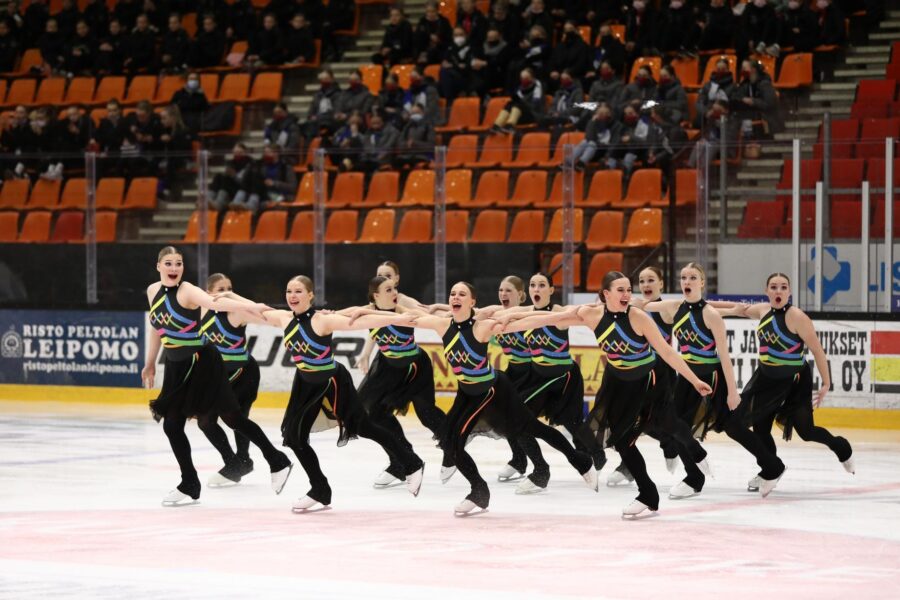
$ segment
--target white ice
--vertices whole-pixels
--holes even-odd
[[[439,482],[440,456],[428,432],[412,418],[401,419],[411,441],[426,462],[425,483],[417,499],[403,489],[373,490],[372,481],[388,462],[376,444],[362,439],[337,449],[335,430],[314,435],[313,443],[334,491],[332,511],[303,515],[291,514],[290,504],[308,490],[305,476],[298,464],[282,496],[274,496],[263,456],[251,448],[257,469],[234,489],[204,489],[198,506],[161,508],[162,496],[178,483],[178,470],[160,425],[153,422],[145,408],[95,405],[0,403],[0,598],[443,598],[762,598],[766,597],[900,598],[900,433],[840,430],[853,444],[858,474],[849,476],[826,447],[795,440],[777,444],[789,471],[767,500],[746,491],[746,481],[757,472],[754,460],[732,441],[716,435],[705,442],[715,474],[698,497],[669,501],[667,491],[683,474],[669,475],[657,445],[647,438],[639,443],[662,497],[658,516],[633,523],[620,520],[621,509],[637,494],[634,486],[590,491],[561,455],[543,445],[552,473],[549,490],[534,496],[515,496],[515,484],[496,482],[496,474],[508,458],[507,443],[479,437],[468,447],[492,491],[490,511],[472,518],[453,518],[452,508],[469,490],[458,473],[446,486]],[[187,425],[201,481],[221,467],[219,457],[192,422]],[[279,440],[280,411],[267,409],[252,413],[273,440]],[[602,483],[618,461],[611,450]]]

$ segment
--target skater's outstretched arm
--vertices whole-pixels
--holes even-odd
[[[187,282],[182,282],[178,289],[178,300],[185,306],[193,305],[210,310],[219,310],[228,312],[237,311],[251,312],[258,314],[271,310],[267,305],[253,302],[249,300],[232,298],[222,296],[215,298],[203,290]]]
[[[741,401],[741,396],[738,394],[734,374],[733,366],[730,357],[727,335],[724,320],[714,307],[708,306],[703,311],[704,321],[711,331],[716,345],[716,349],[720,359],[725,377],[728,391],[727,402],[729,409],[733,411],[738,407]]]
[[[445,334],[451,323],[452,319],[453,318],[433,315],[420,315],[415,317],[414,324],[415,327],[433,330],[441,336]]]
[[[529,330],[550,325],[561,327],[586,325],[578,315],[578,308],[566,310],[549,312],[511,313],[501,318],[488,319],[494,333],[506,333]]]
[[[826,354],[816,334],[813,322],[808,315],[798,308],[792,306],[787,312],[785,319],[788,328],[799,336],[807,346],[814,357],[816,366],[821,379],[821,384],[814,397],[813,404],[814,408],[818,407],[824,400],[831,386]]]
[[[701,396],[706,396],[712,392],[711,387],[697,377],[671,345],[664,340],[652,318],[644,312],[636,308],[628,311],[630,323],[636,334],[645,337],[660,357],[688,381],[690,382]]]
[[[674,322],[675,315],[683,300],[658,300],[656,301],[644,303],[643,310],[647,312],[656,312],[660,314],[665,322],[670,324]],[[634,303],[634,297],[631,302]]]
[[[335,331],[376,328],[392,325],[413,325],[414,315],[408,312],[400,313],[381,311],[370,309],[362,309],[362,314],[354,320],[347,316],[339,314],[317,314],[313,317],[315,330],[321,335],[327,335]]]

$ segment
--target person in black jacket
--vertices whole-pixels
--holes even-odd
[[[698,94],[696,102],[696,120],[693,126],[698,129],[702,128],[704,119],[711,116],[708,112],[716,100],[727,106],[735,86],[734,77],[729,67],[728,61],[724,59],[718,59],[709,81],[703,86]]]
[[[585,76],[589,69],[590,65],[591,50],[581,37],[578,31],[574,20],[565,20],[562,38],[553,50],[551,55],[549,76],[551,87],[549,91],[553,91],[558,83],[563,70],[568,69],[573,78],[580,80]]]
[[[352,29],[357,9],[355,0],[330,0],[328,4],[324,9],[321,32],[322,46],[322,51],[326,61],[336,62],[340,60],[343,51],[334,32]]]
[[[777,21],[774,8],[767,0],[754,0],[746,4],[736,33],[735,46],[739,60],[755,52],[760,54],[768,52],[778,55],[773,47],[777,42]]]
[[[697,24],[702,30],[698,44],[700,50],[726,49],[732,47],[732,40],[736,25],[736,19],[731,8],[725,0],[710,0],[709,6],[702,14]]]
[[[399,86],[398,77],[394,74],[388,74],[385,80],[376,102],[375,113],[381,115],[385,122],[397,128],[398,130],[402,128],[405,123],[403,116],[406,96],[406,91]]]
[[[101,35],[108,30],[110,16],[105,0],[88,0],[88,1],[82,13],[82,19],[86,21],[91,31],[96,35]]]
[[[112,13],[126,31],[132,30],[136,25],[137,19],[142,11],[142,5],[135,0],[117,0]]]
[[[66,109],[64,117],[56,122],[56,139],[55,150],[64,156],[63,163],[66,168],[76,168],[84,164],[82,154],[87,147],[93,132],[93,125],[89,116],[85,114],[76,106],[71,106]]]
[[[306,64],[314,60],[316,51],[314,37],[311,29],[303,13],[296,13],[292,19],[285,38],[286,63],[292,65]]]
[[[641,106],[646,102],[655,99],[657,95],[657,83],[653,78],[651,69],[646,65],[640,67],[633,82],[625,86],[618,100],[617,113],[621,116],[625,107],[631,105],[636,111],[640,111]]]
[[[409,120],[401,132],[397,147],[398,152],[395,156],[393,162],[395,168],[401,168],[405,166],[413,166],[419,163],[427,163],[432,159],[435,143],[435,132],[434,127],[425,117],[423,106],[417,104],[412,107],[409,116]]]
[[[545,108],[545,101],[543,87],[533,70],[528,67],[519,72],[520,79],[515,93],[498,115],[490,130],[491,134],[513,134],[516,124],[527,124],[536,122],[543,116]]]
[[[553,138],[557,138],[563,128],[572,128],[582,116],[583,110],[574,105],[584,102],[584,94],[581,84],[570,69],[564,69],[560,75],[559,86],[552,99],[546,114],[539,122],[539,126],[543,128],[553,127]]]
[[[162,70],[171,73],[183,72],[187,67],[187,61],[191,43],[191,39],[181,24],[180,14],[174,13],[168,16],[167,32],[163,35],[160,47],[160,62]]]
[[[74,0],[62,0],[62,9],[53,16],[57,21],[60,33],[67,39],[71,38],[75,33],[75,28],[78,21],[81,20],[81,14]]]
[[[76,75],[91,74],[95,62],[96,54],[96,43],[92,35],[89,27],[86,21],[80,19],[76,26],[76,33],[73,39],[69,43],[65,64],[65,70],[70,74]]]
[[[246,40],[257,25],[257,15],[252,0],[236,0],[232,3],[209,0],[211,4],[220,9],[213,11],[198,8],[197,15],[213,12],[228,41]]]
[[[19,4],[18,0],[12,0],[6,4],[5,10],[0,10],[0,21],[6,23],[9,31],[14,38],[21,46],[24,36],[24,20],[22,15],[19,11]]]
[[[217,66],[221,63],[225,55],[226,43],[225,35],[219,28],[215,19],[212,15],[204,15],[202,31],[197,33],[192,49],[189,65],[194,68],[207,68]]]
[[[10,72],[14,70],[16,66],[20,52],[20,45],[17,38],[10,30],[8,22],[4,20],[0,20],[0,72]]]
[[[416,27],[414,34],[416,61],[420,66],[440,63],[448,46],[450,45],[453,35],[450,23],[438,10],[438,6],[436,0],[428,0],[425,5],[425,13],[420,19]]]
[[[547,37],[547,32],[540,26],[535,26],[530,29],[528,39],[522,40],[519,44],[519,57],[511,63],[508,75],[507,88],[511,90],[516,90],[518,85],[517,75],[524,69],[530,69],[538,80],[544,80],[548,70],[551,50]]]
[[[795,52],[811,52],[817,44],[818,26],[816,15],[802,0],[788,0],[786,9],[781,13],[778,25],[778,44],[782,47],[793,47]]]
[[[546,39],[552,40],[555,29],[554,23],[552,18],[546,9],[544,0],[532,0],[522,14],[523,30],[530,30],[537,26],[542,28],[546,33]]]
[[[391,8],[389,22],[381,42],[380,50],[372,56],[372,63],[381,64],[388,68],[396,64],[413,62],[415,52],[412,28],[401,8]]]
[[[16,175],[23,176],[26,170],[37,174],[43,178],[60,178],[62,174],[62,165],[55,160],[50,159],[56,148],[55,133],[50,122],[50,117],[46,109],[40,108],[30,112],[30,127],[26,132],[23,140],[22,153],[26,155],[22,162],[23,168],[16,167]]]
[[[176,92],[172,97],[171,104],[178,107],[181,118],[190,134],[195,136],[201,127],[204,113],[209,109],[210,104],[206,95],[200,84],[200,79],[198,73],[189,73],[184,87]]]
[[[480,48],[476,48],[471,63],[472,88],[478,96],[483,97],[491,90],[502,86],[511,60],[513,49],[503,38],[501,32],[496,28],[492,27],[488,29],[485,41]]]
[[[25,11],[23,18],[23,46],[28,48],[35,47],[40,39],[46,31],[46,24],[50,17],[47,0],[33,0]]]
[[[592,117],[587,123],[584,140],[575,146],[573,158],[575,170],[583,170],[590,163],[596,160],[602,162],[606,160],[610,151],[618,141],[622,125],[613,119],[612,109],[607,103],[601,103],[596,109]]]
[[[246,60],[247,64],[252,66],[269,65],[279,65],[285,63],[285,47],[282,32],[278,27],[274,14],[268,13],[263,18],[262,27],[251,35]]]
[[[657,52],[655,46],[657,39],[657,16],[654,9],[647,0],[633,0],[632,4],[628,9],[626,15],[626,52],[630,60],[643,56],[652,55]]]
[[[120,22],[114,18],[109,23],[109,29],[107,35],[101,39],[96,52],[96,56],[95,71],[100,75],[110,74],[117,75],[122,73],[125,51],[128,41],[128,35],[123,31]]]
[[[341,93],[339,86],[335,82],[333,72],[327,68],[323,68],[318,75],[318,79],[320,86],[320,90],[316,92],[309,106],[306,120],[301,126],[302,135],[308,142],[323,133],[331,133],[339,126],[335,117]]]
[[[588,71],[585,75],[584,80],[585,85],[591,85],[599,79],[601,66],[604,62],[609,64],[616,72],[622,73],[625,67],[627,54],[624,44],[612,34],[611,28],[607,23],[599,28],[596,46],[593,50],[593,59]]]
[[[668,7],[661,12],[657,25],[658,29],[658,35],[656,46],[661,52],[677,52],[681,54],[695,54],[699,32],[699,28],[696,22],[690,6],[686,4],[685,0],[671,0]]]
[[[447,49],[441,64],[439,87],[440,95],[445,98],[449,105],[459,94],[465,94],[471,90],[470,71],[470,65],[473,55],[472,48],[464,30],[460,27],[456,27],[453,31],[453,41]]]
[[[142,13],[137,18],[135,27],[130,34],[125,49],[125,58],[123,62],[123,68],[131,74],[152,69],[156,63],[156,32],[151,28],[147,15]]]
[[[735,118],[742,120],[742,129],[746,139],[765,137],[770,138],[772,134],[781,132],[784,128],[784,123],[780,113],[777,95],[771,77],[766,73],[763,65],[757,60],[746,60],[742,62],[740,84],[733,89],[729,95]],[[754,130],[753,121],[763,121],[765,125],[763,131]]]
[[[823,45],[843,45],[846,41],[846,29],[843,14],[839,7],[830,0],[817,0],[816,6],[819,11],[819,29],[818,44]]]
[[[4,158],[0,160],[4,179],[16,178],[15,170],[19,161],[15,156],[22,152],[30,129],[28,109],[24,105],[20,105],[15,108],[12,116],[7,125],[0,134],[0,153]],[[24,163],[21,168],[24,173]]]
[[[58,30],[58,26],[56,20],[51,18],[47,20],[45,27],[45,33],[41,37],[38,45],[40,50],[43,61],[48,64],[53,72],[63,72],[65,67],[66,51],[67,44],[65,39]]]
[[[520,16],[517,11],[511,10],[509,4],[508,0],[497,0],[492,5],[491,14],[488,20],[488,29],[493,28],[497,29],[500,33],[501,37],[510,48],[517,46],[521,38],[522,28]]]
[[[123,162],[127,176],[147,176],[154,172],[154,160],[158,155],[160,148],[161,125],[159,116],[153,112],[153,108],[149,101],[143,100],[136,105],[136,111],[124,118],[130,134],[128,140],[133,142],[133,146],[123,151],[123,155],[128,155],[131,159]]]
[[[485,37],[487,28],[487,21],[485,17],[476,7],[474,0],[460,0],[457,10],[457,17],[455,26],[460,27],[464,30],[471,44],[476,45],[482,43]]]

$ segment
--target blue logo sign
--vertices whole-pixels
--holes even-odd
[[[851,266],[849,261],[839,261],[836,246],[823,246],[824,251],[822,273],[822,302],[826,303],[839,292],[851,290]],[[811,247],[810,260],[807,271],[812,273],[807,282],[808,289],[815,294],[815,276],[814,271],[815,247]]]

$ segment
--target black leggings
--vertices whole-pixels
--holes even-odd
[[[197,499],[200,492],[200,482],[192,460],[190,443],[185,432],[186,417],[176,407],[172,407],[164,417],[163,428],[180,468],[182,480],[177,489]],[[246,437],[260,449],[273,472],[283,469],[289,465],[289,460],[284,453],[275,448],[258,425],[239,412],[237,411],[220,415],[225,424]],[[224,445],[231,452],[227,437],[221,427],[211,418],[200,419],[200,427],[218,450]]]
[[[852,456],[852,447],[845,438],[833,435],[826,429],[815,425],[812,410],[796,410],[792,416],[792,423],[794,431],[805,441],[816,442],[827,446],[837,457],[839,461],[844,462]],[[772,428],[778,411],[773,412],[754,422],[753,431],[756,437],[761,441],[764,448],[773,455],[777,455],[777,449],[772,433]],[[762,478],[770,479],[761,473]]]
[[[236,458],[245,460],[249,460],[249,445],[251,440],[244,434],[235,427],[229,425],[235,432],[235,438],[236,452],[232,450],[230,443],[225,432],[218,423],[218,417],[213,417],[215,418],[198,421],[198,426],[213,446],[220,454],[225,465]],[[250,404],[241,407],[241,415],[249,420]]]
[[[309,435],[322,407],[323,398],[318,401],[310,403],[300,418],[296,437],[296,441],[285,443],[294,451],[309,479],[311,488],[307,495],[324,505],[330,504],[332,491],[322,470],[317,456],[309,442]],[[404,444],[388,429],[362,415],[357,416],[357,432],[359,436],[375,441],[385,451],[392,462],[395,460],[403,466],[403,477],[415,472],[422,465],[422,461],[413,451],[408,441]]]
[[[536,419],[536,425],[531,425],[535,430],[531,432],[534,437],[544,440],[554,448],[564,453],[571,462],[572,452],[576,451],[587,454],[594,458],[593,463],[596,466],[605,462],[605,452],[590,431],[584,424],[565,423],[564,427],[573,438],[574,448],[558,430]],[[513,440],[507,440],[513,453],[513,458],[507,463],[521,473],[527,469],[527,456],[523,449],[521,444]]]

